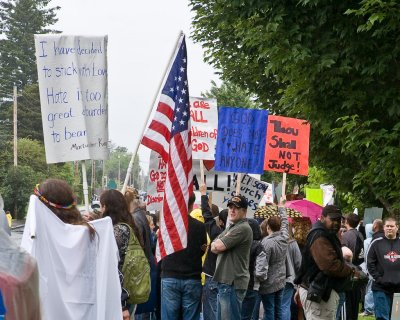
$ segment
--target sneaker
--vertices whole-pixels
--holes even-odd
[[[363,311],[363,312],[358,315],[360,316],[364,316],[362,317],[369,316],[373,316],[374,314],[369,312]]]

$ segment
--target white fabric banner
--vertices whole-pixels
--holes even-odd
[[[218,115],[217,100],[213,99],[190,97],[191,132],[192,134],[192,155],[193,159],[215,160],[215,152],[218,127]]]
[[[108,156],[108,103],[107,80],[108,76],[107,63],[107,36],[70,36],[57,34],[59,35],[35,35],[35,44],[39,84],[42,118],[45,149],[47,163],[54,163],[89,159],[98,160],[106,160]]]
[[[28,252],[37,260],[39,275],[40,300],[42,305],[42,319],[49,320],[55,319],[64,320],[77,319],[118,320],[122,319],[121,296],[121,288],[118,273],[118,250],[114,236],[112,223],[109,217],[90,222],[96,230],[95,240],[90,240],[87,226],[65,224],[36,197],[31,195],[26,222],[21,245]]]

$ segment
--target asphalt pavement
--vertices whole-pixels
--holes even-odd
[[[20,245],[24,228],[25,220],[13,220],[12,223],[11,238],[19,245]]]

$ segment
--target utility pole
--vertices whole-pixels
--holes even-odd
[[[120,161],[120,155],[118,155],[118,188],[120,188],[121,184],[121,177],[120,172],[121,174],[120,166],[121,168]]]
[[[13,139],[14,163],[14,167],[17,167],[17,86],[14,85],[13,88]]]

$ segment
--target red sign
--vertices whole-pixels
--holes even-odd
[[[300,175],[308,175],[309,140],[310,130],[310,125],[304,120],[279,116],[268,115],[267,133],[264,164],[264,169],[270,171],[283,172]]]

